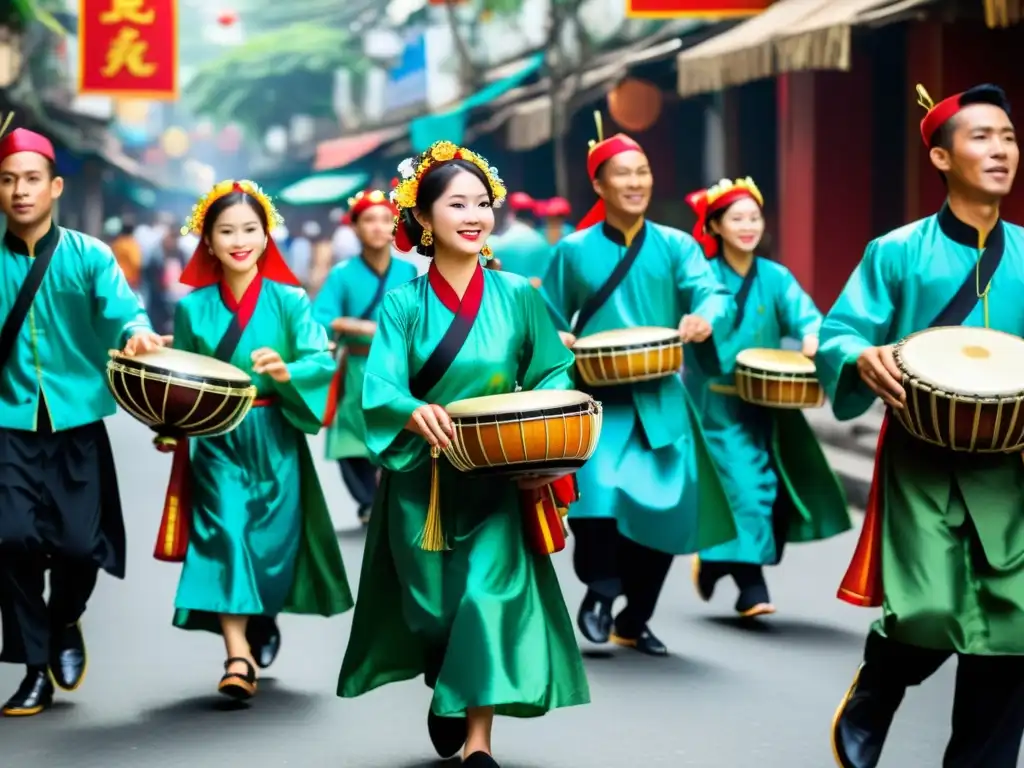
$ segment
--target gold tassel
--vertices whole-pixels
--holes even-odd
[[[933,110],[935,103],[923,85],[920,83],[916,85],[916,92],[918,97],[917,104],[927,111]]]
[[[438,460],[440,455],[440,449],[436,446],[431,448],[431,470],[430,493],[426,520],[420,536],[419,547],[425,551],[436,552],[443,551],[446,547],[442,528],[439,492]]]
[[[588,143],[588,148],[592,150],[597,144],[601,143],[604,139],[603,124],[603,120],[601,112],[599,110],[595,110],[593,114],[595,123],[597,138],[596,140],[590,140]]]

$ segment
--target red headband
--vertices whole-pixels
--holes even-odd
[[[623,153],[633,151],[644,152],[639,144],[631,138],[620,133],[593,145],[589,151],[587,161],[587,170],[591,181],[595,180],[598,171],[603,164],[612,158]],[[578,224],[577,231],[588,228],[604,220],[605,216],[605,206],[604,201],[599,199]]]
[[[559,196],[546,201],[538,201],[535,208],[535,215],[540,218],[545,218],[554,217],[565,218],[571,215],[571,207],[569,201]]]
[[[747,198],[762,206],[761,202],[749,189],[737,186],[730,189],[715,199],[713,203],[709,205],[707,201],[707,189],[698,190],[687,195],[685,199],[687,203],[697,215],[697,221],[692,234],[704,251],[707,258],[712,258],[718,253],[718,241],[707,227],[708,219],[714,214],[727,208],[734,203],[741,199]]]
[[[386,194],[379,190],[372,190],[368,189],[360,193],[350,201],[350,207],[342,220],[342,224],[351,224],[364,212],[370,208],[377,206],[382,206],[388,209],[394,217],[398,215],[398,210]]]
[[[922,139],[926,147],[930,147],[933,136],[943,124],[956,115],[961,109],[960,99],[964,93],[958,93],[939,102],[929,109],[920,123],[920,128]]]
[[[33,152],[41,155],[52,162],[56,161],[55,153],[53,145],[45,136],[23,128],[18,128],[6,135],[0,142],[0,161],[11,155],[22,152]]]

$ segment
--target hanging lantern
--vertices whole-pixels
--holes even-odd
[[[160,146],[167,156],[173,158],[179,158],[185,156],[188,152],[190,145],[188,133],[180,127],[172,126],[165,131],[161,138]]]
[[[630,132],[641,132],[647,130],[657,121],[662,109],[662,95],[660,89],[647,82],[630,78],[623,81],[609,93],[607,99],[611,116],[618,125]]]
[[[238,16],[233,10],[224,10],[218,14],[217,19],[218,24],[223,27],[229,27],[234,25],[238,20]]]

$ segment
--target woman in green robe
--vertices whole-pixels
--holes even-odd
[[[492,768],[491,730],[494,714],[530,718],[557,708],[589,702],[589,691],[578,647],[550,557],[527,548],[516,483],[504,478],[463,476],[443,459],[431,459],[432,451],[447,445],[453,430],[443,406],[456,400],[523,390],[571,388],[572,355],[562,344],[539,294],[524,278],[480,268],[478,254],[490,255],[484,241],[493,228],[493,204],[505,197],[501,181],[481,157],[442,141],[422,156],[399,167],[404,179],[393,195],[402,212],[395,245],[433,258],[429,272],[385,295],[367,366],[363,397],[369,448],[385,469],[370,523],[352,632],[340,675],[338,695],[353,698],[388,683],[424,676],[433,691],[427,730],[440,757],[449,758],[462,749],[466,767]]]
[[[785,542],[807,542],[831,537],[851,528],[845,496],[801,410],[766,409],[746,403],[737,397],[732,366],[720,376],[705,371],[696,357],[684,367],[684,381],[701,417],[701,423],[731,506],[738,531],[737,539],[704,550],[694,558],[694,582],[700,598],[709,601],[720,578],[731,577],[739,592],[734,610],[746,618],[774,613],[762,566],[780,563]],[[699,217],[693,236],[700,242],[717,278],[736,297],[737,313],[731,332],[721,342],[724,360],[735,360],[737,354],[748,348],[780,349],[783,338],[800,339],[804,356],[815,357],[822,315],[790,272],[779,263],[754,255],[764,233],[763,197],[750,178],[720,182],[712,188],[690,194],[687,200]]]
[[[281,611],[329,616],[347,611],[353,604],[340,551],[305,436],[318,432],[334,367],[323,328],[313,318],[309,300],[279,254],[269,231],[277,216],[268,198],[251,182],[222,182],[195,208],[189,227],[202,238],[180,281],[195,288],[176,308],[174,347],[221,359],[250,374],[258,391],[256,404],[236,429],[222,436],[195,439],[190,452],[191,531],[175,602],[175,626],[223,633],[228,658],[218,690],[233,698],[248,699],[256,692],[258,656],[250,624],[261,623],[263,639],[276,632],[272,620]]]
[[[329,395],[324,421],[328,429],[326,437],[326,458],[338,461],[344,484],[356,503],[358,517],[363,524],[367,523],[377,487],[378,469],[371,460],[365,441],[365,426],[361,401],[366,361],[384,293],[417,276],[413,264],[391,258],[393,219],[397,211],[382,190],[366,190],[351,199],[346,221],[353,227],[363,249],[358,257],[346,260],[332,268],[313,303],[313,316],[337,341],[339,363]]]

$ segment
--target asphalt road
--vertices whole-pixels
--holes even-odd
[[[0,719],[0,768],[31,765],[49,768],[273,767],[416,768],[435,765],[424,722],[430,692],[419,681],[389,686],[357,700],[338,700],[334,692],[352,613],[331,620],[284,616],[284,646],[250,710],[226,709],[214,692],[225,653],[218,637],[175,630],[169,623],[179,568],[150,559],[170,459],[151,450],[148,431],[121,415],[109,422],[120,473],[130,544],[129,575],[123,583],[103,576],[85,620],[91,662],[87,682],[76,694],[62,695],[54,710],[32,719]],[[673,652],[668,659],[645,658],[629,650],[586,652],[594,703],[530,721],[498,720],[494,749],[505,768],[631,768],[635,766],[699,766],[703,768],[826,768],[833,765],[829,743],[830,720],[860,659],[863,636],[875,612],[849,607],[833,598],[854,543],[853,533],[822,544],[790,548],[785,563],[768,574],[779,613],[749,630],[730,619],[734,595],[724,586],[711,606],[695,599],[686,558],[675,563],[652,626]],[[909,693],[891,735],[882,765],[891,768],[929,768],[940,765],[950,715],[952,668],[948,665],[926,684]],[[319,465],[354,587],[363,547],[352,506],[331,463]],[[573,613],[583,591],[572,576],[569,552],[556,556],[563,587]],[[0,697],[14,691],[21,669],[0,667]],[[848,457],[856,474],[865,464]]]

